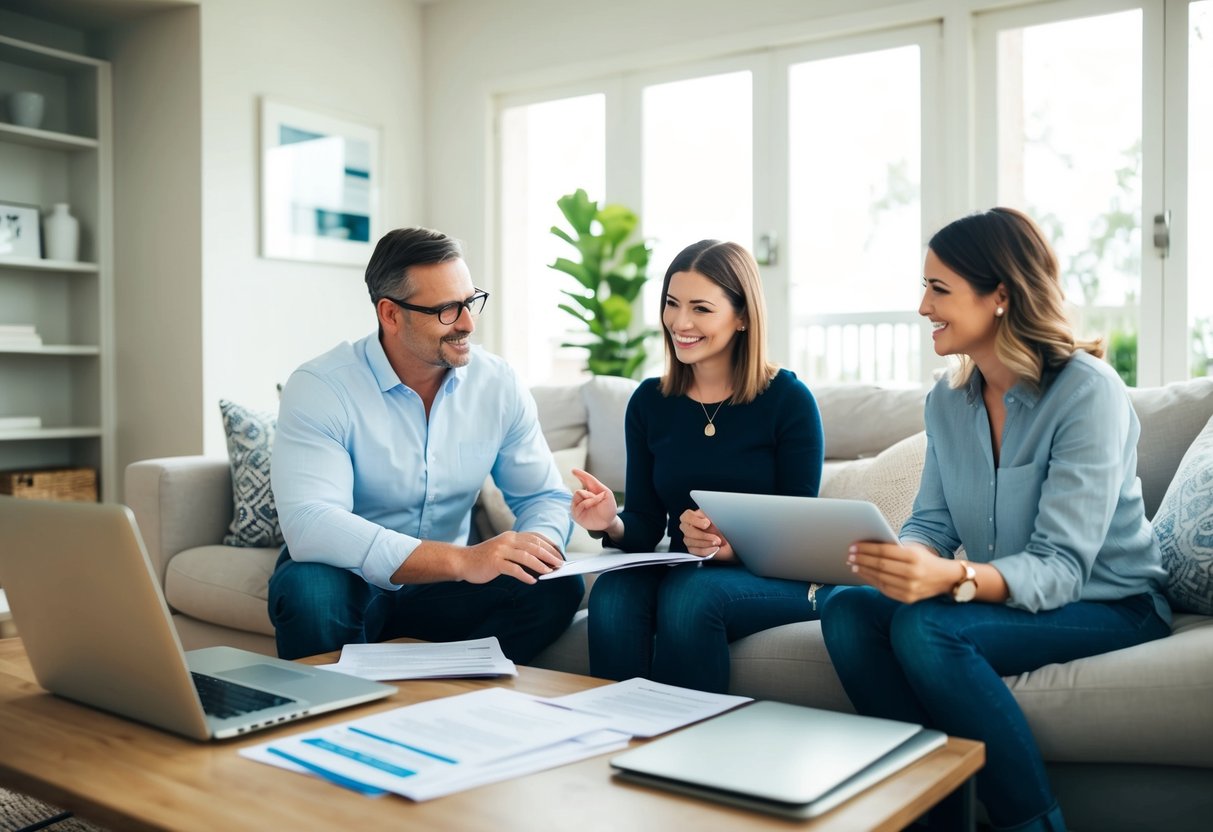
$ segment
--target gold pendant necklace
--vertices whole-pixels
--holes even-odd
[[[704,436],[711,437],[716,434],[716,429],[714,425],[714,419],[719,412],[725,401],[721,401],[716,407],[712,414],[709,415],[703,402],[699,402],[708,421],[704,428]]]

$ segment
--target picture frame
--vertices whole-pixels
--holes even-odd
[[[379,128],[262,97],[260,110],[261,186],[261,253],[264,258],[365,266],[379,237],[380,141]]]
[[[39,206],[0,200],[0,259],[15,258],[41,259],[42,253],[41,245],[40,212]]]

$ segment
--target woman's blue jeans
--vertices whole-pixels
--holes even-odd
[[[977,776],[977,791],[995,828],[1052,830],[1065,828],[1040,753],[1023,713],[1002,677],[1127,647],[1169,635],[1170,627],[1158,615],[1148,593],[1113,602],[1075,602],[1055,610],[1033,613],[998,604],[979,603],[956,604],[949,598],[934,598],[907,605],[888,598],[871,587],[845,587],[830,594],[823,615],[823,634],[832,662],[854,707],[863,714],[915,723],[986,743],[986,764]]]
[[[664,683],[712,692],[727,693],[730,675],[729,643],[745,636],[783,624],[816,619],[831,588],[822,586],[815,594],[815,603],[808,599],[809,583],[759,577],[737,564],[707,563],[672,566],[638,567],[604,573],[597,578],[590,595],[589,636],[591,675],[620,681],[640,676]]]
[[[585,591],[580,575],[528,584],[503,575],[487,583],[445,582],[404,586],[394,591],[379,589],[349,570],[321,563],[293,561],[284,546],[269,584],[268,611],[275,628],[278,653],[281,658],[293,659],[339,649],[349,643],[370,643],[405,637],[440,642],[496,636],[505,655],[518,664],[527,664],[566,630]]]

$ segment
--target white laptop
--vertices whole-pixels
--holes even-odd
[[[395,693],[395,687],[228,647],[214,647],[184,653],[130,509],[122,505],[31,501],[0,496],[0,582],[5,588],[16,625],[39,685],[57,695],[198,740],[226,738],[319,713],[383,698]]]
[[[862,583],[846,563],[848,547],[857,541],[897,542],[897,537],[877,507],[868,501],[692,490],[691,497],[731,544],[739,560],[752,572],[761,576],[839,585],[856,585]]]
[[[610,763],[622,779],[792,818],[812,818],[827,812],[947,742],[945,734],[913,724],[764,701],[745,706],[614,757]]]

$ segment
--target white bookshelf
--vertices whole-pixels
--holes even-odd
[[[46,114],[38,129],[7,123],[8,109],[0,104],[0,202],[36,205],[43,215],[56,203],[67,203],[81,228],[80,262],[0,256],[0,325],[34,326],[42,344],[5,343],[0,339],[0,416],[38,416],[41,428],[0,430],[0,470],[68,466],[96,467],[103,500],[116,495],[113,383],[113,309],[111,79],[109,62],[0,35],[0,103],[14,90],[34,90],[46,98]]]

